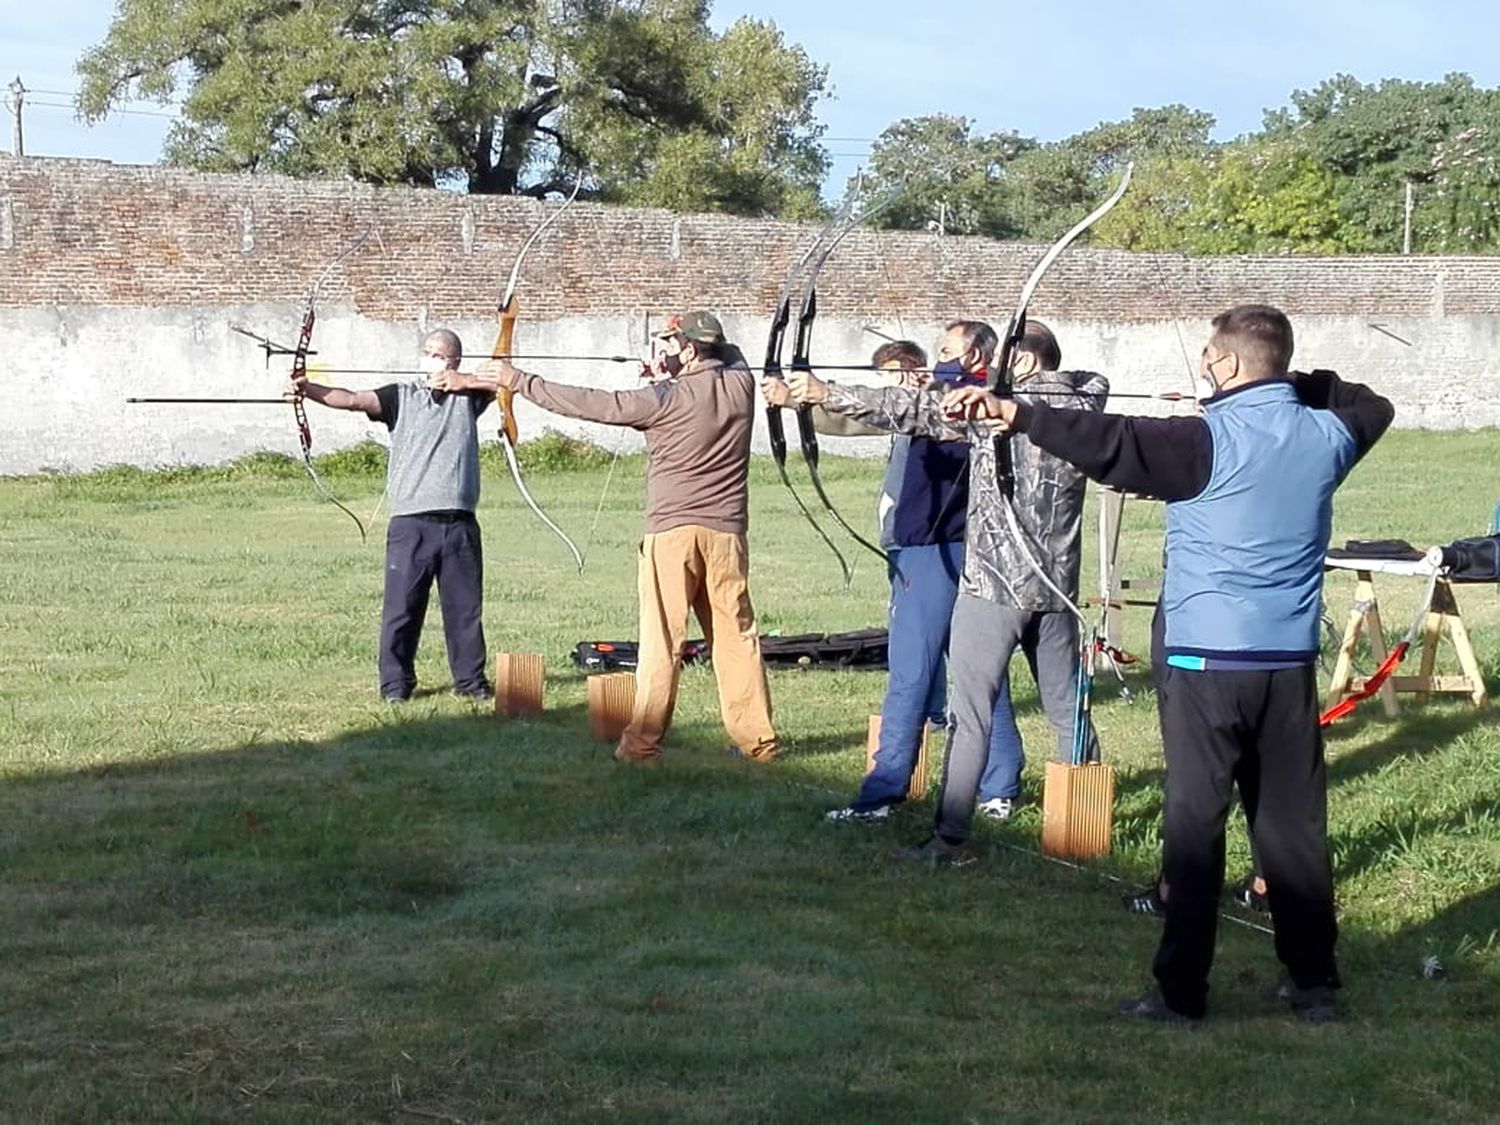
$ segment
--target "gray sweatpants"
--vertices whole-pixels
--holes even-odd
[[[1020,610],[961,593],[953,613],[949,653],[951,722],[936,821],[937,834],[957,842],[969,837],[979,782],[988,757],[991,717],[1000,685],[1015,649],[1019,646],[1027,656],[1035,676],[1043,709],[1056,734],[1060,761],[1072,759],[1078,668],[1078,627],[1076,618],[1068,610],[1044,612]],[[1097,739],[1091,721],[1087,734],[1088,760],[1098,759]]]

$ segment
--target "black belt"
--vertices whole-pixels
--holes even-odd
[[[411,514],[397,518],[419,519],[442,523],[475,522],[475,515],[472,511],[456,510],[439,510]]]

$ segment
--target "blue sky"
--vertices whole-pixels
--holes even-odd
[[[1133,4],[1053,0],[1029,3],[1005,0],[715,0],[713,22],[720,29],[743,15],[771,20],[827,68],[834,97],[820,105],[832,153],[839,154],[828,188],[835,194],[879,131],[899,118],[945,111],[970,117],[982,133],[1006,128],[1051,141],[1129,114],[1133,108],[1179,103],[1214,114],[1222,139],[1258,128],[1264,109],[1286,104],[1289,94],[1343,71],[1369,83],[1386,77],[1435,81],[1452,71],[1466,72],[1483,86],[1500,86],[1500,5],[1473,0],[1270,0],[1230,7],[1205,0],[1137,0]],[[103,39],[115,6],[103,0],[0,0],[0,85],[18,74],[33,92],[25,119],[27,152],[42,155],[98,157],[124,163],[154,163],[168,122],[152,104],[88,128],[56,104],[77,85],[72,66],[82,51]],[[11,147],[8,114],[0,146]]]

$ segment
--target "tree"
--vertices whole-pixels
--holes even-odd
[[[1010,170],[1018,225],[1026,238],[1048,242],[1061,234],[1107,194],[1126,163],[1136,164],[1132,191],[1092,235],[1096,243],[1143,249],[1168,247],[1139,245],[1126,232],[1141,225],[1170,229],[1175,215],[1188,205],[1180,185],[1174,185],[1170,175],[1209,158],[1214,148],[1208,136],[1215,122],[1211,115],[1180,105],[1135,109],[1129,119],[1104,123],[1059,142],[1037,147],[1021,156]],[[1142,224],[1141,208],[1154,199],[1165,209],[1158,219]],[[1155,192],[1140,190],[1154,184]]]
[[[744,19],[719,36],[708,29],[706,0],[122,0],[104,41],[82,56],[80,108],[86,119],[99,120],[132,94],[164,101],[182,90],[182,116],[165,143],[166,161],[209,170],[262,170],[427,186],[459,182],[472,192],[542,195],[565,190],[583,175],[592,194],[610,199],[749,214],[804,214],[814,209],[827,162],[813,108],[825,91],[826,73],[770,24]]]
[[[1486,196],[1494,190],[1483,165],[1498,153],[1493,138],[1500,139],[1500,91],[1477,88],[1468,75],[1450,74],[1440,84],[1391,80],[1366,85],[1348,75],[1337,75],[1312,90],[1292,93],[1292,107],[1266,114],[1265,136],[1298,139],[1302,147],[1333,173],[1342,223],[1361,232],[1358,247],[1379,252],[1397,252],[1402,248],[1404,184],[1431,185],[1437,190],[1418,190],[1420,210],[1416,221],[1426,248],[1478,249],[1492,247],[1493,222],[1476,220],[1486,209]]]
[[[883,131],[873,147],[864,185],[871,199],[893,198],[871,222],[890,229],[923,229],[931,226],[952,234],[985,234],[995,237],[1013,237],[1017,232],[1010,208],[1006,169],[1016,157],[1034,146],[1035,142],[1011,132],[974,137],[969,120],[959,116],[936,115],[900,120]]]

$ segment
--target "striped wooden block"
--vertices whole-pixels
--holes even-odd
[[[917,757],[908,787],[907,800],[921,800],[927,792],[932,728],[930,724],[924,724],[921,738],[919,742]],[[878,749],[881,729],[881,716],[877,714],[869,716],[867,736],[866,775],[874,768],[874,760]]]
[[[1046,764],[1044,780],[1043,813],[1041,848],[1045,854],[1062,858],[1081,860],[1108,854],[1111,850],[1115,773],[1113,767],[1101,763],[1074,765],[1051,761]]]
[[[494,683],[495,716],[509,718],[541,714],[543,710],[543,658],[541,653],[501,653],[497,655]]]
[[[617,742],[630,720],[633,710],[635,691],[635,677],[633,672],[619,672],[589,676],[587,683],[589,723],[590,731],[595,739],[606,742]]]

